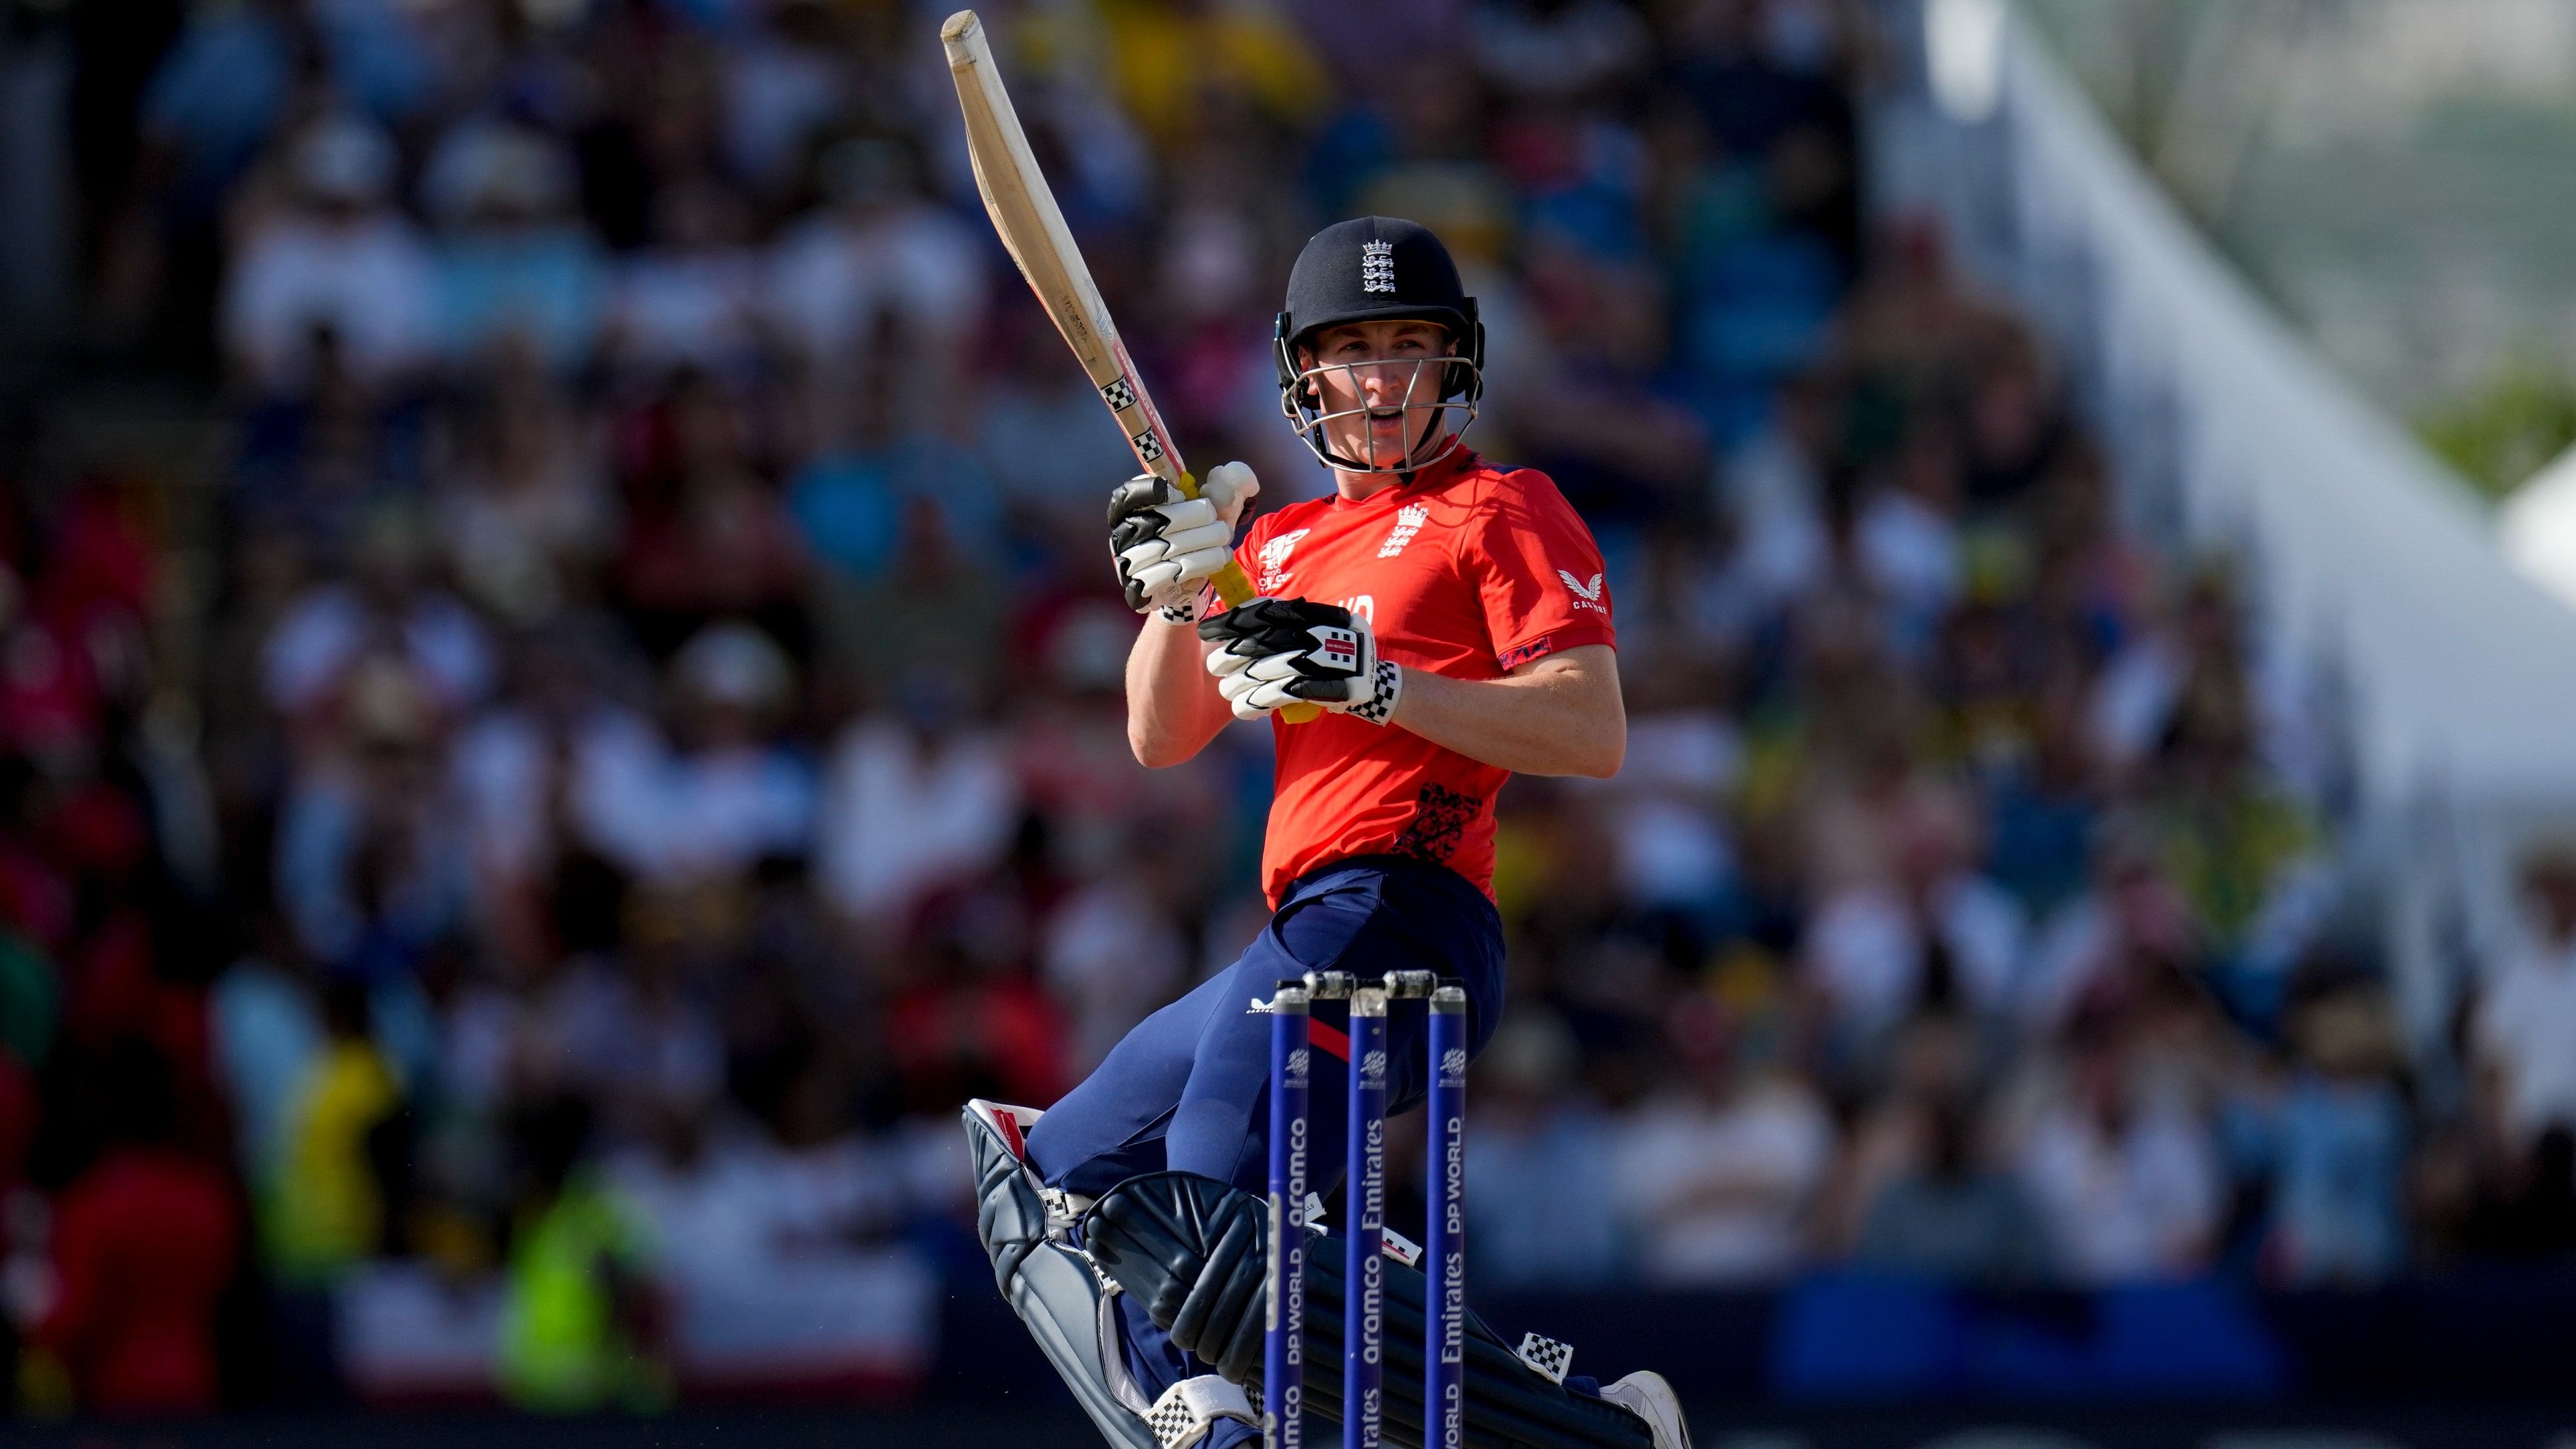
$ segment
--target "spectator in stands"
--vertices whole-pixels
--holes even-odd
[[[640,1146],[619,1153],[608,1165],[608,1178],[618,1195],[631,1205],[656,1242],[674,1247],[657,1267],[675,1287],[684,1289],[691,1281],[737,1275],[765,1266],[769,1245],[764,1229],[768,1207],[760,1164],[767,1145],[720,1114],[711,1101],[668,1097],[646,1103],[651,1116]]]
[[[2194,675],[2162,755],[2152,800],[2165,871],[2193,908],[2214,985],[2236,1010],[2255,1022],[2275,1021],[2290,971],[2318,929],[2332,883],[2309,808],[2258,764],[2249,683],[2241,674],[2212,670]]]
[[[67,1369],[81,1410],[104,1415],[206,1414],[218,1407],[220,1396],[215,1322],[217,1302],[233,1280],[242,1247],[236,1197],[218,1169],[177,1147],[175,1091],[169,1064],[152,1048],[132,1042],[102,1057],[88,1086],[104,1137],[102,1153],[61,1194],[54,1213],[53,1250],[57,1288],[51,1310],[36,1328],[35,1339]]]
[[[1640,1270],[1649,1283],[1669,1286],[1760,1283],[1783,1278],[1805,1261],[1809,1210],[1824,1182],[1836,1146],[1834,1122],[1811,1088],[1777,1058],[1783,1044],[1765,1034],[1752,1038],[1712,1000],[1690,997],[1674,1010],[1668,1035],[1682,1073],[1676,1087],[1645,1102],[1619,1131],[1615,1174],[1622,1216],[1637,1226]]]
[[[2464,1121],[2452,1123],[2420,1148],[2415,1166],[2414,1200],[2428,1255],[2436,1261],[2561,1259],[2576,1249],[2576,1133],[2552,1126],[2528,1144],[2517,1136],[2509,1122],[2500,1082],[2491,1073],[2477,1082]]]
[[[1599,1287],[1613,1282],[1627,1265],[1628,1247],[1616,1183],[1612,1121],[1576,1082],[1578,1045],[1560,1020],[1526,1007],[1514,1013],[1479,1059],[1473,1079],[1475,1130],[1467,1136],[1468,1230],[1477,1247],[1479,1279],[1499,1289]]]
[[[1608,0],[1557,7],[1489,2],[1473,9],[1470,27],[1471,53],[1479,70],[1499,89],[1537,102],[1598,95],[1644,67],[1653,40],[1638,13]]]
[[[498,1368],[505,1395],[522,1407],[552,1413],[650,1410],[667,1405],[671,1392],[669,1367],[663,1356],[667,1329],[665,1306],[649,1275],[653,1251],[632,1208],[600,1181],[590,1162],[592,1127],[589,1111],[578,1098],[552,1096],[526,1103],[516,1117],[513,1137],[523,1184],[514,1222]]]
[[[756,18],[748,15],[733,29],[721,79],[723,150],[730,171],[744,181],[757,201],[771,205],[793,189],[816,136],[850,109],[854,67],[846,60],[852,38],[842,20],[824,0],[784,0]]]
[[[481,118],[458,125],[439,141],[425,165],[421,188],[426,209],[443,227],[433,246],[435,323],[442,359],[451,367],[465,366],[507,343],[543,364],[555,377],[569,376],[588,361],[602,325],[608,276],[597,243],[569,210],[574,188],[573,162],[559,142],[531,124],[507,119]]]
[[[1853,617],[1835,610],[1838,617],[1816,619],[1817,645],[1819,673],[1831,672],[1803,704],[1829,716],[1806,724],[1807,748],[1819,754],[1799,807],[1804,875],[1821,899],[1847,890],[1897,887],[1913,868],[1934,870],[1972,860],[1977,838],[1976,800],[1959,783],[1927,767],[1910,734],[1916,715],[1910,682],[1888,673],[1874,656],[1846,656]]]
[[[1068,1045],[1068,1067],[1078,1075],[1088,1073],[1133,1026],[1188,987],[1188,943],[1179,930],[1172,890],[1157,890],[1158,880],[1121,868],[1138,851],[1151,850],[1150,840],[1137,838],[1086,860],[1084,876],[1043,920],[1038,950],[1040,976],[1070,1017],[1073,1036]]]
[[[380,655],[360,660],[348,673],[331,744],[308,767],[281,812],[276,865],[279,900],[305,954],[330,970],[376,981],[409,975],[428,945],[463,927],[472,896],[471,864],[454,807],[445,790],[447,772],[437,704],[416,674],[401,659]]]
[[[747,624],[722,622],[694,635],[671,662],[668,687],[678,728],[672,745],[632,749],[622,737],[585,753],[575,787],[577,812],[589,842],[633,876],[675,885],[739,879],[766,857],[803,858],[810,849],[817,798],[813,768],[779,733],[796,688],[793,664],[766,634]]]
[[[1000,862],[1020,824],[1020,790],[1005,738],[974,717],[964,681],[932,672],[897,679],[894,709],[853,719],[833,747],[819,865],[825,896],[849,918],[898,927],[930,892],[970,881]]]
[[[308,587],[285,612],[263,646],[260,666],[267,704],[291,723],[310,725],[329,716],[353,668],[363,659],[380,659],[408,671],[424,695],[413,707],[423,723],[472,708],[491,687],[494,661],[482,620],[430,580],[427,527],[414,508],[389,502],[370,511],[356,543],[349,580]]]
[[[607,685],[620,663],[613,627],[600,619],[562,614],[513,641],[502,695],[458,734],[453,766],[459,828],[471,856],[477,917],[504,960],[528,965],[553,952],[577,949],[553,930],[551,893],[564,866],[594,847],[581,822],[577,782],[591,771],[617,775],[644,770],[663,746],[651,723],[615,697]]]
[[[1651,525],[1690,505],[1706,480],[1712,451],[1706,427],[1697,416],[1664,393],[1658,382],[1670,356],[1662,282],[1655,274],[1616,257],[1593,254],[1560,244],[1545,251],[1531,286],[1557,367],[1539,386],[1555,405],[1521,408],[1514,413],[1514,440],[1555,480],[1576,507],[1610,527]]]
[[[1891,1034],[1868,1085],[1871,1096],[1852,1117],[1848,1137],[1816,1210],[1817,1246],[1826,1255],[1848,1254],[1855,1249],[1870,1210],[1896,1181],[1923,1173],[1929,1160],[1931,1105],[1975,1100],[1985,1095],[1977,1023],[1955,1007],[1919,1010]],[[1981,1121],[1970,1129],[1975,1149],[1990,1150]]]
[[[2044,1280],[2048,1270],[2046,1235],[2018,1180],[1981,1162],[1977,1103],[1945,1094],[1912,1104],[1921,1141],[1919,1167],[1890,1181],[1867,1207],[1855,1253],[1857,1260],[1872,1267],[1988,1286],[2025,1286]]]
[[[428,359],[435,344],[430,261],[408,222],[389,203],[398,160],[390,140],[367,121],[333,114],[295,135],[284,156],[290,193],[282,206],[254,226],[242,246],[223,300],[225,344],[242,379],[254,389],[280,393],[302,392],[317,379],[316,336],[328,336],[357,384],[377,394],[404,384]]]
[[[888,327],[875,365],[861,375],[842,431],[830,437],[788,483],[788,504],[810,553],[824,566],[821,602],[829,639],[903,632],[862,626],[852,617],[902,594],[888,585],[888,573],[912,562],[910,547],[923,546],[985,555],[999,544],[1001,511],[992,482],[977,457],[934,425],[930,410],[906,404],[922,381],[917,367],[905,358],[910,334]],[[990,627],[990,609],[969,609],[969,615]],[[913,521],[906,514],[928,508],[937,518]],[[934,530],[930,537],[905,538],[904,534]]]
[[[2090,870],[2087,889],[2064,904],[2042,924],[2027,959],[2027,971],[2011,996],[2010,1010],[2027,1030],[2045,1034],[2060,1027],[2090,1004],[2127,995],[2141,969],[2189,963],[2197,957],[2200,937],[2188,903],[2161,869],[2155,838],[2144,822],[2133,815],[2112,816],[2097,824],[2088,851]]]
[[[283,924],[271,920],[272,940],[232,963],[209,992],[209,1045],[217,1077],[232,1112],[234,1147],[242,1178],[258,1194],[283,1181],[294,1144],[296,1100],[309,1068],[327,1043],[320,1008],[308,980],[291,965],[298,959]]]
[[[1932,657],[1942,621],[1963,590],[1962,561],[1958,524],[1961,467],[1956,443],[1946,428],[1922,421],[1900,445],[1884,482],[1866,491],[1853,520],[1852,548],[1859,575],[1876,599],[1891,649],[1908,662],[1926,662]]]
[[[716,174],[696,170],[671,177],[657,188],[652,205],[652,244],[618,260],[610,287],[603,352],[621,374],[645,382],[684,368],[698,369],[737,386],[748,383],[760,358],[760,264],[750,244],[750,222],[744,200]]]
[[[2473,1067],[2494,1079],[2515,1144],[2526,1148],[2552,1127],[2576,1131],[2576,1006],[2576,846],[2554,843],[2531,850],[2521,865],[2521,888],[2530,928],[2527,943],[2496,965],[2478,993],[2472,1028]]]
[[[2050,471],[2027,507],[2038,552],[2032,590],[2045,646],[2052,654],[2042,669],[2053,680],[2058,673],[2088,675],[2124,650],[2148,619],[2153,592],[2158,585],[2159,560],[2143,541],[2123,530],[2117,516],[2118,501],[2110,469],[2091,435],[2072,430],[2052,450]]]
[[[953,511],[929,495],[913,492],[897,501],[893,534],[895,553],[886,571],[854,588],[830,587],[822,594],[817,624],[826,655],[844,680],[883,699],[892,690],[927,688],[956,694],[962,702],[978,704],[1004,695],[1006,604],[973,561],[990,555],[974,535],[960,532]]]
[[[726,1045],[720,1023],[708,1007],[708,958],[722,925],[704,918],[725,911],[725,904],[690,894],[647,886],[630,891],[623,905],[617,957],[590,956],[568,971],[554,1000],[563,1085],[581,1091],[591,1100],[598,1125],[628,1138],[640,1133],[663,1104],[701,1104],[714,1100],[725,1083]]]
[[[1105,15],[1112,81],[1125,110],[1159,148],[1177,149],[1198,130],[1229,123],[1237,113],[1290,129],[1311,120],[1332,94],[1329,81],[1307,38],[1273,7],[1244,5],[1122,9]]]
[[[2390,1004],[2373,989],[2351,985],[2306,1006],[2291,1023],[2300,1061],[2272,1121],[2272,1220],[2263,1252],[2272,1271],[2289,1283],[2371,1284],[2391,1276],[2400,1264],[2404,1240],[2399,1204],[2408,1120],[2394,1073],[2399,1045]]]
[[[291,6],[272,0],[257,4],[195,7],[144,91],[137,123],[147,144],[165,152],[172,171],[173,211],[203,215],[217,209],[226,190],[251,166],[287,106],[294,80],[296,29]]]
[[[907,141],[889,137],[858,137],[839,142],[823,153],[817,167],[827,208],[786,231],[769,263],[764,302],[769,322],[818,382],[817,404],[830,408],[856,378],[874,375],[907,379],[897,406],[907,417],[944,409],[988,303],[990,275],[980,263],[981,243],[958,218],[924,197],[919,163]],[[884,348],[888,335],[901,339],[899,352]]]
[[[342,976],[324,987],[322,1020],[327,1039],[290,1090],[285,1110],[285,1145],[279,1176],[260,1191],[264,1243],[273,1269],[289,1286],[324,1288],[386,1246],[396,1206],[386,1170],[387,1129],[402,1106],[402,1090],[391,1063],[373,1036],[373,1013],[364,984]]]
[[[1602,796],[1622,894],[1631,908],[1680,930],[1694,960],[1739,921],[1745,887],[1725,811],[1744,769],[1743,742],[1732,720],[1714,699],[1720,687],[1713,670],[1676,659],[1660,659],[1627,689],[1628,751],[1620,775],[1597,786],[1577,786]],[[1628,643],[1622,642],[1633,658],[1644,641]],[[1673,652],[1683,654],[1690,646],[1676,641]]]
[[[1064,1063],[1071,1032],[1062,1009],[1021,965],[1027,928],[1024,903],[989,886],[929,901],[888,970],[885,1042],[894,1087],[906,1112],[919,1113],[970,1096],[1022,1092],[1032,1099],[1052,1101],[1071,1082]]]
[[[1991,805],[1993,823],[1984,872],[2013,895],[2032,921],[2043,922],[2085,889],[2087,864],[2104,803],[2088,735],[2073,690],[2060,690],[2036,702],[2028,752],[2005,763]]]
[[[2141,1080],[2137,1057],[2120,1019],[2101,1013],[2075,1023],[2054,1077],[2018,1134],[2017,1171],[2047,1230],[2053,1257],[2067,1277],[2080,1284],[2101,1285],[2195,1274],[2209,1264],[2224,1203],[2214,1140],[2189,1105]]]
[[[805,605],[809,563],[793,522],[765,473],[765,443],[754,402],[703,371],[683,371],[670,378],[643,409],[624,420],[621,465],[625,523],[613,569],[611,599],[644,649],[656,658],[666,657],[700,628],[727,617],[758,623],[775,639],[801,643],[809,633]]]
[[[1970,509],[1987,514],[2016,506],[2041,483],[2069,439],[2070,427],[2055,397],[2041,357],[2027,337],[2015,336],[2000,340],[1978,367],[1963,413],[1964,495]]]
[[[1944,799],[1920,814],[1907,808],[1904,785],[1890,785],[1855,798],[1849,822],[1826,814],[1821,828],[1848,828],[1872,817],[1898,822],[1878,847],[1893,854],[1886,877],[1862,876],[1819,900],[1800,946],[1806,986],[1819,1000],[1838,1051],[1872,1054],[1875,1041],[1922,1001],[1937,1007],[1962,1006],[1985,1014],[2004,1011],[2020,972],[2026,925],[2012,897],[1968,868],[1976,855],[1963,809]],[[1906,767],[1892,745],[1880,770],[1900,779]]]

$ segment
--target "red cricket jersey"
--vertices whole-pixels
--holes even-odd
[[[1530,469],[1499,469],[1462,448],[1401,484],[1354,503],[1336,496],[1298,503],[1256,519],[1236,551],[1259,594],[1339,604],[1369,618],[1381,653],[1404,669],[1486,681],[1554,652],[1587,644],[1616,644],[1600,550],[1549,477]],[[1491,894],[1495,798],[1510,775],[1393,725],[1378,726],[1329,711],[1304,725],[1273,720],[1277,773],[1264,850],[1265,891],[1275,908],[1291,882],[1335,860],[1365,854],[1404,854],[1444,865]]]

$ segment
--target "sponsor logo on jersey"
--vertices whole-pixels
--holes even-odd
[[[1363,291],[1371,293],[1394,294],[1397,290],[1391,244],[1380,240],[1363,243],[1361,270]]]
[[[1428,520],[1427,505],[1416,504],[1403,506],[1398,510],[1395,523],[1375,557],[1382,559],[1397,557]]]
[[[1605,577],[1596,571],[1588,581],[1579,580],[1569,571],[1558,569],[1557,574],[1574,596],[1575,607],[1607,613],[1607,608],[1601,601]]]
[[[1263,543],[1257,558],[1260,569],[1257,589],[1264,594],[1275,593],[1288,578],[1285,566],[1291,552],[1297,544],[1311,530],[1299,529],[1275,537]]]

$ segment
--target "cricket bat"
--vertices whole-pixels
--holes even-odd
[[[1199,496],[1198,480],[1187,471],[1128,354],[1036,160],[997,69],[985,31],[973,10],[949,16],[940,33],[964,117],[970,157],[981,197],[1003,243],[1129,441],[1142,466],[1189,498]],[[1231,559],[1211,580],[1220,598],[1233,607],[1258,596],[1240,566]],[[1315,718],[1321,706],[1302,702],[1281,708],[1280,717],[1293,723]]]

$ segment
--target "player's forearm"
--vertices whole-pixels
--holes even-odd
[[[1136,760],[1152,769],[1178,764],[1195,756],[1229,722],[1230,712],[1205,669],[1205,646],[1191,627],[1174,625],[1148,617],[1127,660],[1125,680],[1128,709],[1128,738]]]
[[[1490,681],[1458,680],[1416,669],[1405,672],[1402,692],[1390,722],[1483,763],[1525,774],[1605,778],[1616,773],[1624,757],[1626,728],[1613,651],[1604,645],[1590,645],[1546,658],[1509,677]]]

